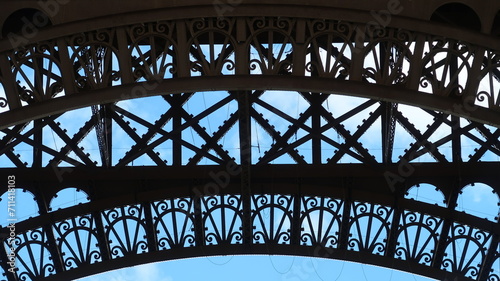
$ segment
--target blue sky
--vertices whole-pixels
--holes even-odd
[[[259,280],[264,281],[278,280],[285,281],[338,281],[365,280],[369,281],[382,280],[390,281],[401,280],[418,281],[433,280],[413,274],[364,264],[333,260],[304,257],[276,256],[225,256],[223,257],[205,257],[148,264],[100,274],[80,279],[78,281],[126,281],[145,280],[166,281],[195,280],[218,281],[232,281],[236,280],[247,281]]]

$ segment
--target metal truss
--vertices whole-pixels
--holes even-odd
[[[327,107],[327,101],[336,102],[336,95],[302,92],[285,92],[293,100],[301,100],[309,106],[299,114],[285,112],[277,105],[267,102],[259,97],[274,94],[263,91],[250,91],[244,95],[248,100],[248,115],[244,116],[264,132],[259,137],[269,145],[268,150],[261,152],[259,158],[252,157],[252,164],[260,165],[269,164],[287,157],[300,164],[340,163],[348,156],[352,161],[369,165],[398,162],[402,160],[410,162],[427,155],[429,160],[442,163],[455,162],[476,162],[487,160],[487,154],[500,156],[499,129],[476,122],[461,120],[451,115],[429,110],[421,110],[419,115],[412,115],[398,109],[396,103],[366,100],[336,117]],[[223,164],[235,158],[241,159],[240,155],[228,151],[232,145],[223,145],[224,137],[236,127],[240,127],[243,120],[237,92],[218,93],[223,98],[196,115],[191,115],[184,104],[192,99],[199,101],[203,93],[186,93],[175,95],[166,95],[152,101],[166,109],[164,113],[149,120],[117,104],[96,105],[82,115],[84,119],[69,122],[62,113],[34,121],[33,125],[24,123],[3,130],[4,135],[0,142],[0,155],[5,155],[11,164],[20,168],[35,167],[56,167],[69,165],[73,167],[124,167],[144,158],[154,165],[160,166],[197,165],[204,159],[212,163]],[[405,151],[393,150],[396,121],[414,142],[408,144]],[[125,153],[113,148],[111,129],[121,133],[133,142]],[[91,132],[97,136],[100,155],[96,157],[87,153],[81,143],[90,138]],[[220,125],[214,132],[199,124],[204,120],[209,119],[221,111],[227,111],[227,120],[211,121]],[[375,145],[363,144],[361,140],[369,134],[372,125],[382,129],[376,133],[381,141]],[[423,131],[415,123],[425,117],[432,121]],[[474,150],[463,149],[462,142],[466,140],[472,142],[478,147]],[[361,125],[350,121],[359,115],[368,117]],[[65,144],[60,148],[54,147],[52,141],[55,136]],[[171,141],[172,153],[166,157],[162,150]],[[193,143],[193,131],[199,138],[198,143]],[[52,135],[41,136],[44,130],[52,131]],[[74,136],[66,132],[73,127]],[[447,155],[450,145],[453,153]],[[182,160],[186,155],[190,157],[188,161]],[[241,135],[240,141],[244,141],[245,136]],[[137,130],[145,133],[140,136]],[[285,129],[282,133],[277,127]]]
[[[499,107],[498,88],[498,41],[488,37],[470,38],[468,32],[458,32],[452,28],[446,29],[447,36],[433,33],[431,24],[425,32],[396,27],[377,28],[349,21],[275,17],[227,17],[147,22],[126,26],[104,28],[37,42],[15,50],[2,50],[0,61],[2,65],[0,80],[6,93],[1,105],[10,110],[3,113],[0,128],[85,106],[160,93],[179,93],[187,90],[280,89],[289,90],[306,89],[311,92],[340,93],[394,101],[455,114],[488,124],[499,125],[497,111],[491,110]],[[267,85],[248,87],[242,76],[257,75],[267,79]],[[156,85],[154,90],[141,93],[125,86],[140,82]],[[298,79],[294,84],[288,81],[271,83],[277,77],[287,76]],[[378,85],[370,91],[365,91],[367,84]]]
[[[407,271],[443,280],[500,280],[491,265],[499,263],[499,223],[456,211],[457,198],[463,186],[477,182],[487,183],[498,195],[500,166],[489,157],[500,157],[500,82],[500,47],[498,39],[426,23],[412,28],[411,21],[396,19],[387,27],[368,26],[356,20],[289,16],[252,17],[241,8],[242,14],[221,18],[201,16],[174,20],[150,18],[119,26],[103,24],[99,30],[75,30],[60,36],[50,30],[20,49],[0,49],[0,104],[0,157],[8,161],[0,171],[4,175],[15,173],[21,186],[35,196],[41,215],[17,224],[16,253],[22,266],[15,274],[8,273],[6,263],[1,264],[8,280],[66,280],[125,266],[147,262],[208,255],[257,253],[314,256],[363,262]],[[57,192],[71,185],[88,193],[90,203],[51,212],[48,205]],[[420,183],[434,184],[444,195],[444,206],[437,206],[405,198],[408,188]],[[303,101],[307,106],[296,115],[265,98],[277,90],[285,92],[287,97]],[[146,118],[123,106],[124,99],[136,104],[148,99],[164,109],[159,116]],[[328,107],[340,95],[363,97],[363,101],[339,114]],[[187,103],[216,93],[221,99],[198,112],[191,112]],[[412,140],[404,151],[395,148],[396,127],[402,128]],[[63,120],[73,109],[88,109],[86,117],[67,127]],[[134,143],[121,152],[113,146],[116,130]],[[256,127],[268,142],[267,151],[256,153]],[[363,138],[375,127],[379,141],[376,147],[364,143]],[[235,129],[238,147],[235,151],[222,140]],[[98,153],[90,154],[84,145],[88,137],[96,138]],[[62,148],[48,145],[46,131],[63,142]],[[207,119],[220,121],[215,131],[201,125]],[[418,107],[421,115],[406,114],[405,105]],[[134,162],[147,159],[152,167],[134,167]],[[423,115],[430,120],[425,128],[415,125]],[[474,142],[476,150],[464,149],[463,141]],[[419,165],[408,175],[401,169]],[[225,120],[214,116],[227,109]],[[362,116],[363,121],[356,124],[351,120]],[[2,250],[0,259],[6,260],[7,253]],[[169,154],[161,154],[168,143]],[[421,158],[433,163],[417,163]]]
[[[358,140],[365,133],[374,122],[381,122],[384,140],[381,148],[384,152],[383,162],[392,162],[394,125],[399,122],[416,141],[402,157],[409,160],[429,151],[440,162],[450,162],[437,148],[452,139],[454,161],[462,161],[460,138],[464,136],[481,144],[481,148],[470,156],[470,161],[478,161],[487,150],[499,155],[498,142],[499,131],[483,123],[499,125],[498,106],[498,55],[496,51],[454,39],[434,36],[393,28],[370,30],[350,22],[258,17],[254,18],[231,18],[157,22],[94,31],[26,46],[23,50],[4,53],[4,67],[13,70],[3,74],[2,82],[18,80],[17,87],[4,87],[9,100],[3,104],[11,110],[2,113],[3,136],[0,155],[6,155],[18,167],[29,165],[40,168],[42,153],[52,156],[51,165],[58,165],[63,161],[75,166],[96,166],[77,144],[92,130],[96,129],[101,156],[100,165],[123,167],[146,153],[158,165],[164,165],[164,159],[154,155],[153,149],[166,140],[173,140],[176,145],[174,166],[181,160],[180,146],[189,146],[198,153],[188,164],[195,164],[204,156],[218,164],[231,158],[216,144],[233,125],[242,121],[239,107],[214,136],[196,123],[232,101],[239,103],[238,96],[244,88],[258,90],[244,91],[250,107],[257,105],[289,122],[291,126],[282,136],[253,108],[248,113],[276,142],[259,163],[267,163],[286,152],[298,163],[321,163],[321,141],[340,149],[328,162],[335,163],[346,153],[364,163],[377,163]],[[384,100],[362,126],[352,133],[343,128],[343,121],[375,103],[371,100],[342,116],[333,116],[325,105],[331,93],[349,94]],[[296,118],[259,98],[267,90],[275,86],[295,91],[299,88],[318,90],[298,91],[311,107]],[[163,94],[167,109],[158,120],[148,121],[116,105],[116,101],[152,95]],[[101,108],[94,106],[92,116],[74,136],[67,135],[56,120],[66,110],[99,103]],[[197,116],[192,116],[183,105],[198,91],[206,90],[229,89],[227,97]],[[111,131],[117,125],[138,143],[124,158],[113,165]],[[435,120],[421,133],[396,106],[401,102],[423,107]],[[43,127],[51,130],[67,143],[63,150],[57,151],[45,146],[41,134]],[[207,142],[203,147],[195,148],[180,137],[186,128],[192,128]],[[313,160],[305,161],[293,150],[307,140],[312,140]],[[22,160],[11,150],[21,142],[33,147],[33,159]],[[437,128],[442,125],[450,127],[450,135],[434,143],[428,141]],[[128,118],[148,128],[148,133],[143,136],[136,135],[127,123]],[[325,135],[329,129],[335,130],[346,142],[341,144]],[[309,136],[291,144],[290,137],[303,129]],[[45,116],[29,131],[26,126],[35,117]],[[462,125],[454,115],[468,118],[470,124]],[[175,127],[170,133],[161,128],[172,121]],[[352,41],[362,35],[364,42]],[[162,138],[151,142],[158,133]],[[304,124],[310,117],[312,124]],[[176,91],[174,96],[164,94]]]

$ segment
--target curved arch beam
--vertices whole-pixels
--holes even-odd
[[[243,203],[240,186],[240,175],[231,176],[229,182],[214,194],[206,193],[203,187],[214,180],[207,171],[222,172],[219,166],[191,168],[130,167],[108,173],[102,169],[80,170],[66,176],[65,183],[85,190],[91,188],[95,191],[89,203],[51,212],[20,222],[15,226],[18,232],[17,247],[24,247],[24,252],[18,252],[18,258],[24,259],[35,242],[47,236],[46,248],[52,259],[42,266],[55,268],[55,274],[42,273],[43,280],[73,279],[127,266],[157,261],[223,254],[267,254],[296,255],[362,262],[406,271],[442,280],[486,280],[496,275],[488,270],[496,259],[495,253],[500,233],[498,223],[465,214],[455,209],[453,201],[446,208],[404,198],[404,187],[400,186],[393,192],[388,188],[383,176],[384,166],[380,166],[378,171],[363,165],[308,165],[297,169],[299,181],[289,178],[290,165],[273,165],[273,167],[253,167],[251,206]],[[492,172],[498,169],[498,162],[472,166],[463,173],[451,164],[438,171],[434,165],[422,165],[413,180],[421,183],[439,174],[440,178],[435,184],[445,190],[447,198],[456,198],[460,189],[459,182],[445,187],[460,175],[465,180],[499,178]],[[28,188],[49,195],[49,186],[58,185],[48,169],[44,169],[44,180],[30,187],[29,175],[39,171],[25,171],[18,176]],[[482,245],[480,249],[468,248],[453,254],[449,249],[463,237],[460,227],[474,234],[467,237],[468,243]],[[225,205],[225,218],[233,218],[237,223],[226,227],[224,236],[218,208]],[[57,237],[70,237],[78,229],[82,245],[67,243]],[[468,259],[473,253],[480,257],[479,265],[465,266],[459,262],[462,258]],[[254,229],[250,240],[241,237],[242,231],[248,223]],[[403,241],[406,235],[415,237],[417,251]],[[39,234],[35,240],[26,240],[24,234],[32,230]],[[274,208],[274,216],[262,216],[258,210]],[[252,220],[247,222],[242,215],[246,208],[251,208]],[[315,219],[316,211],[332,219],[322,222]],[[126,219],[131,228],[126,232],[113,226],[124,224]],[[284,221],[286,225],[271,229],[270,222]],[[18,276],[38,277],[22,268]],[[79,178],[87,178],[86,173],[93,174],[95,178],[91,184]],[[373,240],[364,241],[366,233],[371,231]],[[98,245],[86,249],[87,240]],[[169,218],[175,214],[178,220],[175,224]],[[385,168],[394,172],[398,168],[394,166]],[[366,218],[380,222],[371,224]],[[499,190],[498,181],[493,187]],[[227,212],[233,208],[237,213]]]
[[[318,256],[316,245],[330,253],[330,257],[382,265],[443,279],[465,278],[483,280],[499,277],[488,271],[499,258],[497,248],[500,232],[498,223],[458,212],[455,208],[456,198],[464,182],[487,181],[498,192],[498,163],[462,163],[459,156],[454,163],[425,164],[406,182],[390,187],[384,172],[400,173],[401,163],[390,165],[348,166],[349,173],[338,165],[253,166],[243,162],[244,172],[227,185],[212,193],[207,192],[204,185],[215,181],[206,174],[208,166],[156,167],[146,173],[138,167],[126,167],[128,160],[143,152],[135,152],[119,165],[128,178],[117,176],[112,168],[89,170],[90,174],[81,173],[84,168],[76,161],[69,163],[78,167],[64,178],[65,183],[84,189],[93,197],[91,203],[53,212],[47,210],[47,202],[61,186],[57,165],[41,170],[41,156],[33,169],[23,170],[27,188],[36,194],[42,215],[20,223],[17,245],[22,251],[37,247],[38,251],[45,251],[54,259],[31,265],[56,271],[54,278],[71,278],[121,267],[120,262],[138,263],[191,256],[222,254],[229,249],[246,253],[273,253]],[[5,129],[13,125],[92,105],[149,96],[199,91],[228,91],[269,90],[306,91],[357,96],[407,104],[448,113],[500,127],[499,98],[495,87],[479,93],[479,78],[498,79],[500,39],[430,23],[394,17],[388,27],[378,33],[367,33],[365,29],[369,13],[318,8],[304,9],[291,5],[276,5],[280,12],[269,11],[266,19],[255,19],[267,5],[243,5],[220,23],[212,6],[178,9],[130,14],[117,21],[120,16],[98,19],[89,27],[83,22],[48,29],[29,41],[25,52],[14,51],[7,40],[0,42],[0,80],[5,89],[11,111],[0,114],[0,127],[9,133],[3,141],[6,146],[25,141],[35,147],[36,141],[17,133],[24,128]],[[403,194],[411,182],[429,182],[429,178],[446,195],[448,207],[444,208],[405,199]],[[184,228],[182,239],[159,237],[158,224],[166,215],[165,210],[178,212],[193,225],[193,229]],[[410,253],[409,245],[397,245],[402,234],[413,235],[414,217],[427,222],[418,224],[418,228],[429,235],[425,237],[434,246]],[[317,229],[315,236],[302,225],[313,219],[308,200],[320,200],[314,204],[331,216],[335,231],[325,233],[319,230],[323,222],[309,222],[309,229]],[[257,210],[273,208],[283,213],[275,219],[288,222],[289,229],[271,229]],[[117,245],[124,233],[112,231],[117,223],[136,225],[138,241]],[[87,233],[87,245],[98,245],[88,251],[77,253],[69,242],[76,230]],[[223,207],[240,223],[218,232],[222,224],[214,214]],[[479,247],[453,255],[446,251],[462,238]],[[33,279],[47,276],[49,271],[23,269],[18,273]],[[497,135],[481,129],[487,136],[481,147],[496,147]],[[470,252],[481,258],[478,266],[460,263]],[[361,238],[370,230],[384,234],[368,241]],[[488,109],[469,104],[487,96]],[[418,91],[432,79],[432,95]],[[303,173],[290,179],[290,166]],[[460,135],[454,132],[455,148],[460,147]],[[248,110],[238,121],[245,125],[249,116]],[[249,186],[252,192],[242,194],[242,182]],[[241,131],[240,144],[252,136]],[[245,101],[238,94],[237,105],[244,109]],[[177,232],[176,224],[161,230]],[[11,157],[18,167],[25,167],[16,157]],[[365,222],[368,217],[381,223],[377,225]],[[221,46],[222,51],[209,51],[212,46]],[[80,132],[88,134],[92,122]],[[317,22],[317,17],[334,20]],[[326,52],[329,59],[323,60],[321,52]],[[222,166],[212,167],[214,172],[219,172]],[[1,259],[6,260],[6,253],[0,251]],[[104,145],[100,148],[104,155],[108,147]],[[174,207],[175,200],[185,200]],[[16,86],[17,79],[25,80]],[[224,164],[225,157],[216,163]]]
[[[63,112],[93,105],[143,97],[187,92],[214,91],[264,90],[303,91],[346,95],[369,98],[379,100],[397,102],[428,109],[435,110],[466,118],[478,122],[500,127],[500,111],[495,111],[480,107],[465,104],[459,100],[452,99],[389,86],[384,86],[352,81],[340,81],[316,77],[301,77],[277,75],[262,76],[236,76],[182,78],[163,80],[157,84],[152,84],[148,82],[112,87],[104,89],[90,91],[54,99],[3,113],[0,122],[0,129]]]
[[[90,20],[60,24],[45,30],[41,30],[30,38],[25,38],[25,43],[30,44],[42,41],[94,30],[161,20],[179,20],[190,18],[219,17],[212,4],[208,5],[198,5],[194,7],[173,7],[130,13],[94,18]],[[366,23],[367,19],[374,20],[369,11],[364,11],[350,9],[334,7],[323,7],[303,5],[292,5],[280,3],[279,5],[251,4],[240,4],[237,9],[227,12],[223,16],[232,17],[264,16],[271,17],[279,16],[281,17],[335,19],[362,23]],[[441,25],[427,21],[393,15],[387,26],[412,30],[418,32],[451,38],[466,42],[474,42],[482,46],[500,50],[500,39],[476,32],[472,32],[451,26]],[[0,53],[14,49],[12,43],[7,39],[0,39]],[[440,5],[433,0],[432,5],[439,5]],[[432,12],[429,12],[429,19]]]
[[[268,89],[289,89],[289,85],[295,85],[295,89],[366,96],[381,100],[399,101],[468,117],[476,121],[498,126],[499,83],[494,81],[500,76],[498,57],[499,40],[484,36],[465,38],[473,41],[439,36],[429,25],[424,32],[400,29],[411,22],[397,21],[393,27],[372,31],[370,25],[333,20],[319,22],[304,18],[258,18],[247,16],[223,19],[207,18],[191,20],[170,20],[157,23],[139,23],[135,25],[113,27],[57,38],[26,46],[23,51],[13,50],[0,55],[1,72],[6,99],[0,97],[2,104],[8,101],[10,111],[2,113],[2,128],[28,119],[23,116],[42,117],[56,110],[52,100],[63,93],[68,97],[68,105],[61,105],[66,99],[54,102],[62,111],[93,104],[119,100],[117,92],[121,90],[120,99],[130,98],[126,91],[136,81],[151,81],[145,92],[166,94],[190,90],[223,90],[219,84],[226,85],[225,90],[238,89],[242,90],[262,89],[261,80]],[[109,98],[91,101],[88,97],[80,104],[70,101],[84,95],[92,96],[94,90]],[[473,104],[478,100],[486,104],[491,113]],[[459,32],[458,36],[473,36],[472,32]],[[293,77],[286,83],[281,76]],[[219,46],[222,50],[207,48],[213,45]],[[260,78],[246,77],[250,73]],[[363,84],[358,81],[372,82]],[[275,53],[277,47],[282,50]]]

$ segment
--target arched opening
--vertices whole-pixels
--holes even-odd
[[[72,188],[66,188],[58,192],[51,201],[49,211],[55,211],[59,209],[63,209],[81,204],[87,203],[89,202],[89,198],[87,194],[79,189],[71,187]]]
[[[39,215],[39,209],[34,195],[30,192],[28,192],[19,188],[14,188],[11,192],[7,191],[0,196],[0,210],[2,210],[0,213],[0,226],[7,226],[10,222],[15,223],[26,220],[30,218],[35,217]]]
[[[438,188],[433,185],[425,183],[421,183],[411,187],[405,195],[405,198],[423,202],[444,207],[446,202],[443,194]]]
[[[8,37],[8,35],[12,33],[25,38],[28,39],[32,37],[41,29],[48,27],[52,25],[50,18],[42,12],[36,9],[30,8],[26,8],[17,11],[11,14],[5,21],[2,27],[2,37]]]
[[[459,3],[450,3],[444,5],[440,7],[433,13],[431,17],[431,21],[447,24],[455,26],[474,30],[479,31],[481,30],[481,21],[476,12],[466,5]]]
[[[498,11],[496,16],[495,17],[491,31],[491,34],[494,36],[500,36],[500,11]]]
[[[462,189],[457,202],[457,210],[462,211],[467,213],[478,217],[487,219],[491,221],[497,221],[500,208],[500,200],[498,196],[495,192],[493,188],[485,184],[481,183],[473,183],[466,186]]]

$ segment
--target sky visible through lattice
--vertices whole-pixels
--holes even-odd
[[[314,258],[271,256],[236,256],[206,257],[149,264],[88,277],[80,280],[89,281],[158,280],[162,281],[181,280],[306,280],[429,280],[417,275],[355,263]],[[498,198],[487,185],[477,184],[473,188],[465,187],[458,201],[458,210],[463,211],[492,220],[498,215]],[[307,101],[297,93],[280,91],[268,91],[260,98],[296,119],[308,106]],[[140,99],[121,101],[117,105],[153,123],[165,109],[159,96]],[[91,108],[83,108],[65,113],[58,120],[71,137],[83,123],[91,118]],[[271,147],[273,140],[253,119],[252,124],[252,151],[254,163]],[[183,106],[187,111],[197,114],[227,95],[225,92],[209,92],[197,94]],[[363,103],[367,99],[333,95],[325,101],[324,106],[336,116],[340,116],[348,110]],[[231,113],[235,113],[238,105],[233,101],[198,123],[211,135]],[[379,162],[382,157],[380,134],[380,123],[376,123],[360,140]],[[433,187],[423,185],[410,189],[407,197],[428,203],[442,205],[443,201]],[[68,189],[52,202],[52,209],[55,210],[86,202],[86,196],[73,189]],[[411,120],[417,128],[424,129],[434,118],[421,109],[400,104],[398,109],[408,116],[418,117]],[[116,157],[112,160],[116,161],[135,143],[122,130],[115,130],[113,134],[113,147]],[[29,194],[18,190],[18,201],[24,205],[18,212],[19,221],[37,215],[36,203]],[[394,156],[401,155],[409,143],[415,141],[401,126],[396,126]],[[236,125],[222,140],[223,145],[238,162],[239,154],[238,131]],[[81,143],[94,161],[100,161],[96,134],[94,129]],[[279,131],[284,132],[289,124],[277,116],[254,104],[254,109],[263,113],[265,118]],[[346,121],[344,125],[354,131],[376,106],[372,106]],[[44,145],[59,150],[65,143],[49,130],[44,129]],[[200,144],[204,141],[191,128],[183,131],[183,138],[195,144]],[[480,145],[465,137],[462,141],[464,158]],[[21,158],[29,159],[33,150],[27,145],[16,146],[16,153],[21,154]],[[164,158],[169,159],[172,142],[166,142],[156,150]],[[442,126],[428,141],[435,141],[449,134],[450,127]],[[306,159],[311,159],[310,142],[298,148]],[[130,163],[131,166],[152,165],[152,160],[145,158]],[[498,155],[490,153],[483,157],[482,161],[499,161]],[[451,154],[451,146],[443,145],[439,150],[448,158]],[[146,128],[132,122],[139,136],[145,133]],[[414,162],[433,162],[432,156],[424,155]],[[272,162],[276,164],[293,162],[288,158],[284,157]],[[183,149],[184,165],[192,153],[187,149]],[[4,155],[0,159],[2,167],[12,165]],[[340,162],[349,163],[357,161],[346,155]],[[0,209],[6,209],[6,194],[3,194]],[[0,221],[5,225],[6,217],[4,211],[0,215]],[[205,165],[214,163],[205,158],[200,164]],[[293,137],[294,141],[304,136],[299,133]],[[45,166],[50,159],[47,154],[43,161]],[[334,149],[325,147],[326,152]],[[167,125],[164,130],[171,130]],[[467,120],[461,119],[463,125]]]

